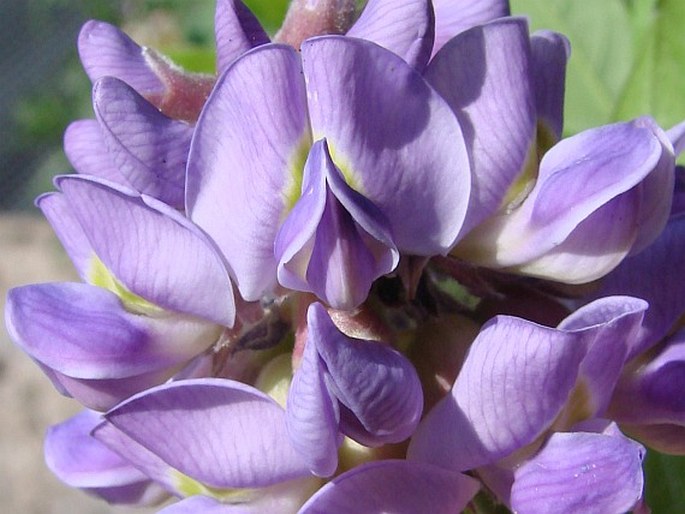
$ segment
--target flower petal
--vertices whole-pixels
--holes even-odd
[[[123,504],[152,505],[164,498],[163,491],[146,476],[118,455],[110,450],[90,435],[91,430],[102,421],[101,415],[91,411],[84,411],[66,421],[48,428],[44,448],[46,462],[51,471],[69,486],[84,489],[103,498],[110,503]]]
[[[632,190],[623,194],[600,207],[577,225],[564,241],[540,256],[515,267],[518,272],[526,275],[546,278],[564,283],[581,284],[600,278],[617,266],[630,252],[638,237],[640,200],[638,190]]]
[[[93,100],[95,112],[102,129],[102,134],[113,161],[119,171],[134,189],[154,197],[176,208],[182,208],[184,203],[185,171],[193,128],[185,122],[173,120],[167,117],[124,82],[112,77],[104,77],[95,82],[93,89]]]
[[[640,191],[636,186],[655,170],[661,158],[663,147],[652,130],[641,119],[626,123],[619,123],[589,130],[562,141],[547,152],[540,165],[540,173],[535,187],[521,205],[512,212],[498,215],[479,226],[459,247],[461,256],[485,266],[508,267],[519,267],[550,252],[569,238],[567,254],[572,254],[574,249],[582,255],[598,255],[603,258],[609,249],[625,254],[639,231],[635,221],[641,210]],[[545,273],[541,264],[528,273],[573,283],[592,280],[611,270],[611,266],[597,267],[584,276],[579,270],[567,277],[555,273]],[[607,227],[609,220],[613,221],[612,238],[599,237]],[[596,245],[603,244],[607,250],[587,252],[591,242]],[[611,215],[619,213],[628,217],[621,224]],[[615,266],[621,258],[609,256],[609,262]]]
[[[651,129],[661,145],[661,156],[655,168],[640,185],[641,201],[639,219],[639,229],[637,238],[631,250],[631,254],[636,254],[654,242],[666,225],[671,211],[675,185],[675,153],[667,135],[653,119],[648,117],[643,117],[636,121],[641,126]]]
[[[235,310],[230,279],[223,263],[204,234],[178,212],[151,198],[138,196],[132,192],[82,176],[62,176],[55,181],[68,200],[72,211],[81,225],[97,256],[110,272],[133,293],[159,306],[178,312],[200,317],[228,326],[232,326]]]
[[[421,512],[436,514],[461,512],[478,490],[478,483],[468,476],[418,462],[399,460],[384,460],[361,465],[333,479],[316,492],[302,508],[298,514],[354,514],[360,512],[371,514],[380,514],[388,512],[395,514],[413,514]]]
[[[453,39],[434,57],[426,71],[426,78],[448,103],[459,119],[469,147],[473,171],[472,190],[467,217],[462,232],[466,232],[502,207],[505,197],[518,177],[522,180],[533,180],[527,167],[536,165],[535,140],[536,117],[533,88],[530,44],[526,20],[519,18],[507,18],[468,30]]]
[[[589,337],[588,352],[581,365],[580,372],[580,380],[585,390],[578,392],[585,404],[571,406],[582,411],[570,414],[590,418],[604,415],[625,362],[626,356],[629,348],[638,335],[645,312],[649,306],[644,300],[630,297],[608,297],[599,299],[577,310],[559,324],[558,329],[586,333]],[[585,394],[590,396],[584,399]]]
[[[78,40],[78,49],[82,64],[91,81],[95,82],[99,78],[106,76],[116,77],[127,83],[143,96],[164,94],[165,87],[161,80],[153,71],[146,58],[146,49],[142,48],[116,27],[104,22],[91,20],[82,27]]]
[[[560,412],[577,380],[580,364],[585,354],[581,335],[540,326],[518,318],[498,316],[485,325],[471,347],[450,394],[438,403],[423,420],[411,441],[408,453],[409,457],[456,470],[466,470],[492,463],[531,443],[548,428]]]
[[[514,511],[535,513],[552,512],[563,514],[621,514],[631,509],[642,496],[643,481],[642,462],[645,452],[643,447],[621,435],[579,433],[554,433],[538,454],[516,470],[511,496],[511,506]]]
[[[163,385],[140,394],[119,405],[104,416],[111,424],[179,471],[208,486],[223,488],[246,488],[263,487],[294,478],[308,476],[309,472],[288,442],[283,410],[274,400],[252,387],[226,379],[193,379]]]
[[[337,401],[330,393],[324,381],[324,366],[319,357],[315,343],[307,342],[300,366],[294,375],[288,394],[285,419],[289,438],[294,448],[316,476],[331,476],[336,470],[338,463],[337,451],[340,441],[338,426],[339,422],[339,411]]]
[[[295,514],[304,502],[319,485],[319,480],[312,477],[307,477],[277,484],[259,490],[257,495],[247,502],[237,503],[224,503],[208,497],[199,495],[191,496],[160,511],[159,514],[260,514],[268,513],[281,514]]]
[[[448,251],[455,242],[466,211],[470,185],[468,157],[458,122],[448,106],[414,69],[396,55],[367,41],[339,36],[326,36],[305,41],[302,46],[302,57],[314,140],[326,138],[334,162],[340,169],[349,186],[370,200],[388,218],[395,243],[400,251],[420,255],[432,255]],[[331,68],[336,70],[335,77],[330,74]]]
[[[269,38],[257,19],[241,0],[218,0],[216,4],[215,19],[215,32],[217,59],[217,74],[222,74],[237,57],[255,47],[269,42]]]
[[[38,197],[35,202],[47,219],[82,279],[87,280],[94,252],[91,245],[74,213],[73,213],[68,200],[62,193],[45,193]]]
[[[82,119],[71,123],[67,128],[64,135],[64,152],[77,173],[96,176],[131,187],[130,184],[117,168],[111,158],[107,155],[108,151],[101,128],[96,119]]]
[[[643,359],[640,366],[632,373],[626,373],[617,388],[611,407],[611,416],[621,422],[651,424],[665,424],[670,423],[685,426],[685,398],[682,393],[685,382],[685,330],[681,330],[668,339],[664,347],[649,360]]]
[[[159,319],[128,313],[122,306],[116,295],[104,289],[80,283],[24,285],[9,291],[6,312],[8,330],[16,343],[35,359],[55,370],[74,378],[95,379],[123,378],[177,365],[189,359],[212,344],[218,336],[219,329],[211,324],[187,319]]]
[[[275,254],[279,261],[278,274],[280,282],[283,286],[312,292],[334,308],[351,310],[366,300],[374,280],[390,272],[397,266],[399,255],[389,232],[388,222],[373,204],[346,184],[339,170],[331,160],[326,141],[322,140],[315,143],[306,162],[302,196],[295,205],[283,224],[277,235],[274,247]]]
[[[407,63],[419,70],[424,68],[430,57],[434,41],[434,17],[431,3],[424,0],[370,0],[365,6],[359,18],[345,35],[371,41],[389,50],[403,58]]]
[[[601,287],[592,297],[598,297],[623,294],[642,298],[650,304],[650,309],[646,312],[640,335],[630,349],[628,359],[632,358],[661,340],[672,328],[677,319],[685,312],[685,278],[682,264],[685,258],[685,216],[679,216],[671,219],[662,233],[656,241],[640,254],[628,257],[611,273],[602,280]]]
[[[531,53],[533,68],[532,78],[534,83],[535,99],[538,120],[551,137],[547,147],[542,149],[545,151],[553,144],[560,140],[562,136],[566,65],[571,52],[570,43],[564,35],[552,31],[543,30],[534,33],[531,38]],[[540,141],[540,134],[537,139]]]
[[[181,501],[167,506],[158,512],[158,514],[251,514],[256,513],[252,507],[244,505],[237,506],[231,505],[227,505],[210,497],[199,495],[195,495],[184,499]]]
[[[435,43],[433,51],[434,56],[446,42],[461,32],[477,25],[483,24],[493,19],[510,15],[508,0],[432,0],[435,14]]]
[[[675,155],[678,156],[685,150],[685,120],[667,131],[667,135],[673,146]]]
[[[314,344],[325,366],[328,387],[341,404],[341,432],[364,445],[372,446],[403,441],[413,433],[421,416],[423,405],[423,396],[417,373],[410,362],[398,352],[380,342],[351,338],[339,331],[322,305],[315,303],[310,306],[307,316],[308,326],[308,345]]]
[[[256,300],[275,284],[277,263],[273,251],[274,240],[286,208],[292,206],[299,195],[303,160],[302,147],[308,150],[309,134],[304,86],[298,53],[290,47],[267,45],[258,48],[237,60],[220,79],[208,101],[196,128],[189,157],[186,201],[188,215],[214,239],[231,266],[241,295],[248,301]]]

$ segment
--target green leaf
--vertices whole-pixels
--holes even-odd
[[[636,62],[617,104],[613,119],[627,119],[646,114],[654,116],[661,125],[667,128],[685,119],[685,38],[683,32],[683,23],[685,19],[685,3],[680,0],[637,0],[630,3],[633,25],[637,29]]]
[[[545,28],[564,33],[571,41],[572,52],[568,67],[565,112],[565,133],[575,133],[593,126],[604,124],[611,120],[616,110],[616,105],[634,63],[632,25],[625,5],[619,0],[603,0],[599,2],[592,0],[511,0],[512,12],[530,16],[532,30]]]
[[[645,463],[646,484],[645,491],[647,502],[654,514],[682,512],[685,502],[685,457],[669,456],[650,450],[649,449]]]

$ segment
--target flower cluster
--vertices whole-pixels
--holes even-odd
[[[79,120],[68,127],[63,145],[76,173],[55,178],[56,190],[36,200],[84,281],[15,287],[8,295],[6,322],[12,338],[43,370],[61,393],[77,399],[88,410],[48,430],[45,447],[47,465],[65,482],[117,504],[163,504],[162,513],[452,513],[499,504],[519,513],[617,513],[642,507],[644,444],[666,453],[685,454],[685,333],[681,321],[685,312],[685,181],[674,160],[685,145],[685,123],[665,131],[650,117],[594,128],[562,140],[565,68],[571,47],[563,35],[547,31],[530,34],[525,19],[510,16],[506,0],[370,0],[358,16],[349,0],[295,1],[273,43],[241,0],[218,0],[216,10],[217,76],[189,74],[107,23],[91,21],[82,28],[78,52],[92,83],[95,119]]]

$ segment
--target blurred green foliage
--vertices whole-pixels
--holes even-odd
[[[512,12],[530,17],[532,29],[551,29],[564,33],[571,42],[572,52],[568,67],[565,124],[567,134],[573,134],[593,126],[650,114],[666,129],[685,119],[685,2],[680,0],[535,0],[511,0]]]

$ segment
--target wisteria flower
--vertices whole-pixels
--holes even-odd
[[[685,407],[680,393],[685,379],[685,297],[682,285],[685,173],[674,161],[685,146],[685,122],[665,132],[648,116],[563,137],[564,79],[571,46],[563,35],[548,31],[530,34],[525,19],[509,17],[509,2],[498,0],[368,0],[362,10],[355,0],[293,0],[281,30],[271,39],[241,0],[218,0],[215,13],[216,74],[190,74],[107,23],[90,21],[81,30],[78,53],[92,83],[95,119],[75,121],[65,133],[65,151],[78,174],[57,177],[56,190],[36,200],[84,281],[15,287],[7,296],[6,321],[11,338],[39,365],[60,392],[73,397],[88,409],[47,431],[46,463],[62,481],[116,504],[161,505],[162,514],[217,513],[344,514],[493,512],[503,506],[520,514],[615,514],[644,510],[643,443],[661,451],[685,455]]]
[[[595,128],[556,143],[561,134],[564,70],[569,48],[564,37],[547,31],[529,37],[525,19],[505,18],[465,31],[446,44],[431,62],[425,73],[427,79],[448,102],[458,117],[466,135],[474,174],[473,191],[461,241],[453,253],[476,264],[569,283],[589,282],[607,273],[627,255],[639,251],[653,241],[665,224],[670,209],[674,178],[674,150],[666,134],[649,118]]]
[[[648,300],[650,305],[637,338],[633,340],[628,353],[628,363],[623,370],[612,399],[609,409],[612,419],[616,420],[627,433],[661,452],[682,455],[685,450],[683,443],[683,432],[685,425],[685,406],[682,401],[683,369],[684,363],[682,317],[685,312],[685,292],[683,288],[682,263],[685,256],[685,218],[681,212],[671,218],[659,238],[642,253],[628,258],[602,281],[600,287],[592,296],[607,294],[632,294]]]
[[[68,127],[64,137],[65,153],[77,172],[106,178],[159,199],[181,210],[184,204],[185,170],[193,126],[215,82],[215,76],[185,72],[155,50],[140,46],[117,28],[105,22],[91,21],[83,25],[78,42],[79,52],[84,69],[93,83],[93,105],[96,119],[77,120]],[[220,73],[238,56],[253,47],[268,42],[268,38],[250,11],[238,0],[220,0],[216,8],[217,69]]]
[[[603,512],[621,513],[631,508],[641,497],[643,447],[622,435],[609,421],[602,420],[625,361],[630,341],[637,336],[646,303],[630,297],[610,297],[592,303],[570,316],[555,329],[540,326],[522,319],[500,316],[485,324],[473,344],[449,394],[435,406],[422,422],[412,439],[408,454],[410,458],[458,471],[477,469],[480,476],[514,511],[531,513],[555,511],[560,513]]]
[[[135,392],[164,381],[217,341],[223,329],[233,325],[235,314],[232,286],[225,265],[205,236],[185,218],[169,207],[153,199],[95,179],[79,176],[64,176],[56,180],[60,192],[43,195],[37,202],[54,228],[85,283],[38,284],[16,288],[9,292],[6,315],[7,327],[14,340],[41,365],[61,391],[77,398],[82,404],[97,410],[105,410]]]
[[[353,308],[364,300],[374,280],[396,268],[399,252],[414,255],[435,255],[451,250],[465,215],[469,195],[470,170],[460,128],[450,109],[414,69],[396,55],[380,47],[358,39],[330,36],[309,40],[302,45],[301,58],[291,47],[263,46],[238,59],[217,84],[198,123],[193,140],[188,167],[187,211],[191,219],[211,235],[229,262],[240,293],[248,301],[256,300],[275,286],[276,278],[285,287],[314,293],[334,308]],[[336,80],[332,80],[329,70],[335,70]]]
[[[87,409],[69,419],[48,429],[44,446],[46,463],[53,473],[68,485],[82,489],[89,493],[100,497],[113,504],[144,505],[154,505],[169,497],[166,491],[130,463],[91,436],[91,432],[104,421],[100,414]]]
[[[342,442],[341,433],[364,445],[373,447],[406,440],[414,431],[422,413],[423,405],[421,385],[412,364],[398,352],[381,341],[370,341],[346,336],[335,325],[321,304],[315,303],[308,308],[307,339],[300,367],[295,373],[288,395],[286,424],[293,446],[315,475],[330,477],[338,468],[338,448]]]

